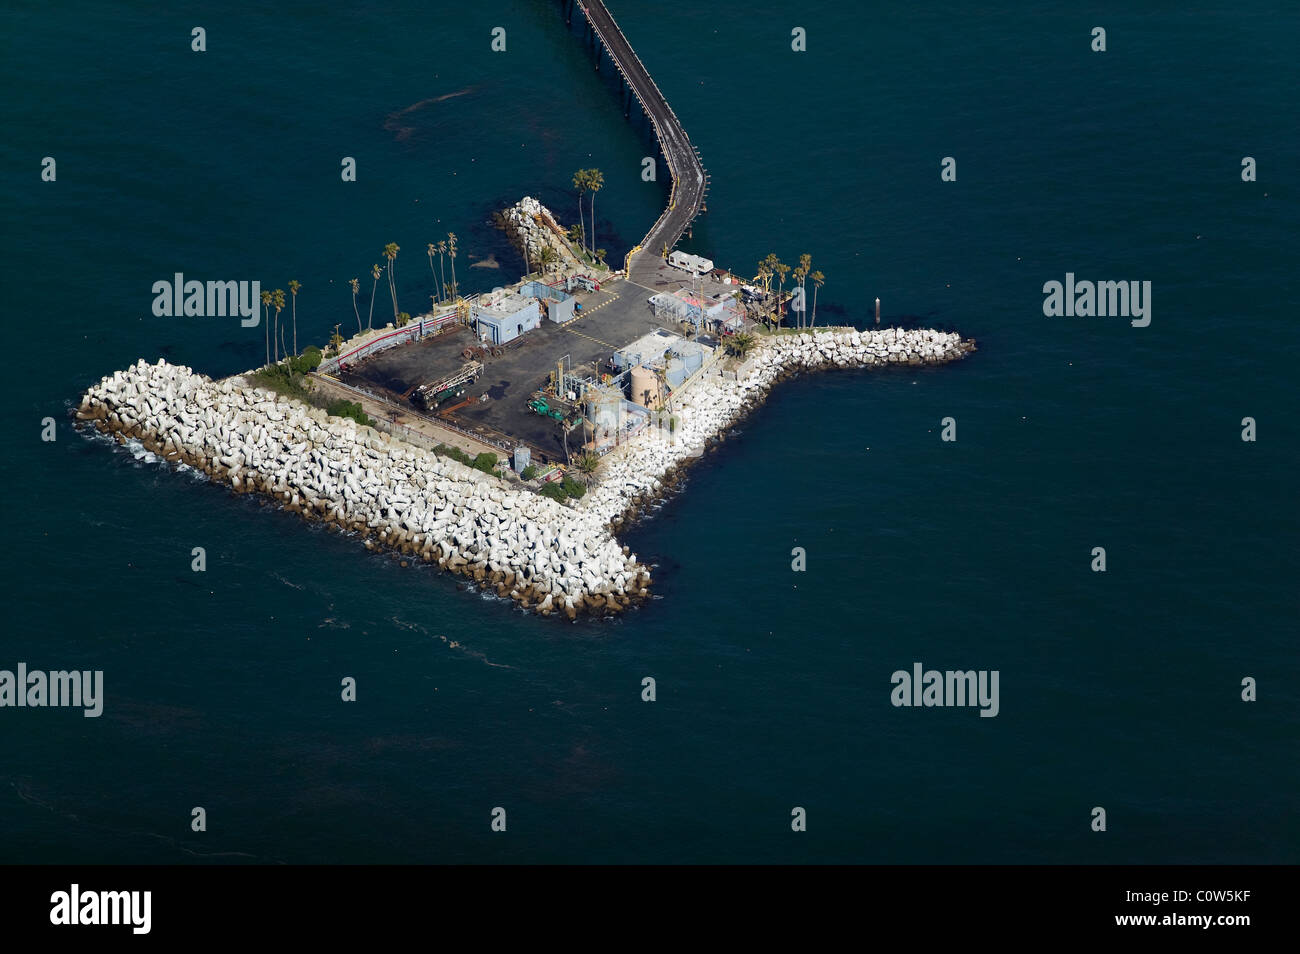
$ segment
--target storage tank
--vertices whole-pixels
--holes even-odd
[[[637,366],[631,369],[630,377],[631,387],[631,398],[633,402],[649,409],[656,409],[662,402],[662,396],[660,384],[658,377],[653,371],[643,366]]]
[[[703,363],[703,351],[698,345],[695,348],[682,354],[683,363],[688,376],[693,374],[701,368]]]
[[[680,386],[686,379],[689,375],[685,368],[685,364],[682,358],[674,356],[667,361],[665,373],[665,378],[669,387],[674,389]]]
[[[591,388],[588,393],[588,419],[594,427],[598,439],[615,435],[619,427],[622,396],[616,391]]]

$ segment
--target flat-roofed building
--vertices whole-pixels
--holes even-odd
[[[526,332],[540,326],[540,309],[538,299],[513,293],[483,295],[477,304],[472,306],[474,327],[480,339],[494,345],[502,345],[514,340]]]

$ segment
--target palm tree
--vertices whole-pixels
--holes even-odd
[[[818,270],[811,273],[811,278],[814,284],[814,300],[810,328],[815,326],[816,312],[817,291],[824,283],[824,274]]]
[[[376,287],[378,278],[381,272],[381,267],[377,264],[372,265],[372,295],[370,301],[370,307],[367,325],[367,331],[373,327],[373,307]]]
[[[592,452],[585,452],[578,457],[575,463],[577,470],[584,476],[586,484],[590,486],[593,477],[599,467],[601,459],[598,455]]]
[[[433,277],[435,282],[435,290],[440,295],[437,276],[436,272],[434,271],[432,257],[436,249],[435,243],[428,243],[427,248],[427,253],[431,271]]]
[[[441,276],[442,297],[446,298],[447,288],[445,274],[444,257],[447,247],[446,241],[439,241],[437,244],[437,249],[439,256],[439,268]]]
[[[579,224],[570,226],[567,233],[569,241],[574,244],[580,244],[584,233],[583,225]]]
[[[301,285],[297,280],[290,280],[289,285],[289,290],[292,296],[293,347],[294,356],[298,354],[296,334],[296,298]]]
[[[779,260],[775,253],[769,253],[763,260],[762,265],[766,267],[766,278],[765,289],[769,294],[771,290],[770,282],[772,277],[775,273],[777,264],[779,264]]]
[[[352,293],[354,308],[354,313],[356,316],[358,323],[359,335],[362,331],[362,329],[359,317],[359,312],[357,308],[357,297],[359,289],[359,278],[352,278],[349,282],[352,289]]]
[[[579,206],[579,223],[583,225],[582,248],[585,252],[587,247],[585,233],[585,221],[583,215],[583,197],[589,186],[589,171],[584,169],[580,169],[574,174],[572,182],[574,189],[578,192]]]
[[[553,248],[548,245],[542,248],[539,254],[539,261],[544,273],[548,272],[557,259],[557,255]]]
[[[777,320],[778,328],[783,318],[783,304],[782,300],[784,292],[784,285],[791,268],[787,265],[778,261],[773,266],[778,279]]]
[[[757,279],[762,282],[766,296],[770,296],[772,289],[772,279],[777,273],[777,267],[781,264],[775,253],[769,253],[759,264]],[[772,320],[769,314],[768,321]],[[769,303],[765,301],[765,306]]]
[[[608,250],[602,249],[596,249],[595,253],[595,257],[602,266],[606,265],[604,260]]]
[[[283,335],[279,325],[279,320],[280,314],[285,306],[285,292],[281,289],[275,289],[273,292],[273,306],[275,310],[275,320],[277,332],[278,344],[275,354],[276,360],[279,361],[279,350],[283,350]]]
[[[770,281],[773,273],[767,259],[759,262],[757,269],[756,279],[763,287],[766,294],[770,294]]]
[[[800,327],[802,327],[807,314],[806,295],[806,280],[811,271],[811,256],[806,253],[800,255],[800,259],[799,272],[796,277],[799,285],[803,293],[801,296],[801,305],[803,305],[803,309],[800,314]]]
[[[271,304],[272,296],[270,291],[262,291],[260,296],[262,305],[264,309],[264,319],[266,343],[266,364],[271,365],[270,328],[269,309]]]
[[[383,251],[384,257],[388,259],[388,278],[394,311],[394,320],[396,321],[398,314],[398,309],[396,301],[394,272],[395,274],[395,259],[399,251],[399,246],[395,243],[390,242],[385,247]]]
[[[756,343],[755,336],[747,332],[742,332],[726,337],[725,342],[726,349],[742,358],[753,348]]]
[[[802,266],[798,266],[792,271],[796,286],[802,285],[803,270]],[[802,327],[802,323],[801,320],[797,327]]]
[[[455,273],[455,262],[457,250],[457,240],[454,233],[448,232],[448,254],[451,262],[452,276],[451,293],[453,298],[458,298],[458,284]]]
[[[587,186],[591,193],[591,199],[590,203],[591,213],[591,222],[592,226],[590,239],[592,248],[594,249],[596,238],[596,228],[594,212],[594,201],[596,193],[603,187],[604,183],[603,175],[600,170],[594,168],[587,171]]]

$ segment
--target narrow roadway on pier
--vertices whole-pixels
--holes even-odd
[[[605,49],[651,121],[673,180],[670,204],[641,242],[642,251],[633,254],[629,278],[649,288],[662,259],[664,247],[671,251],[703,207],[706,182],[705,172],[699,157],[676,116],[601,0],[586,0],[577,3]]]

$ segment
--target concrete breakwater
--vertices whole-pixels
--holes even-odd
[[[888,328],[859,332],[789,334],[766,339],[733,379],[719,375],[708,376],[695,383],[671,411],[660,415],[660,420],[676,421],[670,430],[659,426],[610,454],[602,466],[600,484],[579,501],[578,508],[597,515],[601,522],[617,529],[633,515],[641,502],[657,497],[678,468],[700,454],[707,442],[721,434],[765,398],[772,385],[782,378],[801,371],[840,368],[937,365],[960,359],[975,349],[974,342],[953,333]]]
[[[678,397],[669,417],[675,426],[651,428],[604,459],[597,484],[574,506],[563,505],[354,422],[233,380],[215,382],[183,366],[143,362],[104,378],[85,393],[76,416],[105,432],[133,438],[168,461],[187,463],[240,492],[268,494],[290,510],[363,534],[369,542],[441,566],[543,615],[616,614],[649,595],[650,573],[613,534],[643,500],[660,496],[676,470],[763,399],[773,384],[791,373],[837,367],[875,367],[940,364],[963,358],[975,345],[950,332],[888,329],[881,331],[787,335],[766,339],[735,375],[705,375]]]
[[[287,508],[375,538],[379,544],[439,565],[542,614],[617,613],[648,594],[649,572],[619,545],[595,515],[580,512],[530,492],[513,489],[496,478],[317,409],[227,380],[218,384],[188,368],[160,361],[153,366],[142,361],[103,379],[85,393],[76,416],[104,431],[132,437],[169,461],[186,463],[241,492],[270,494]]]

